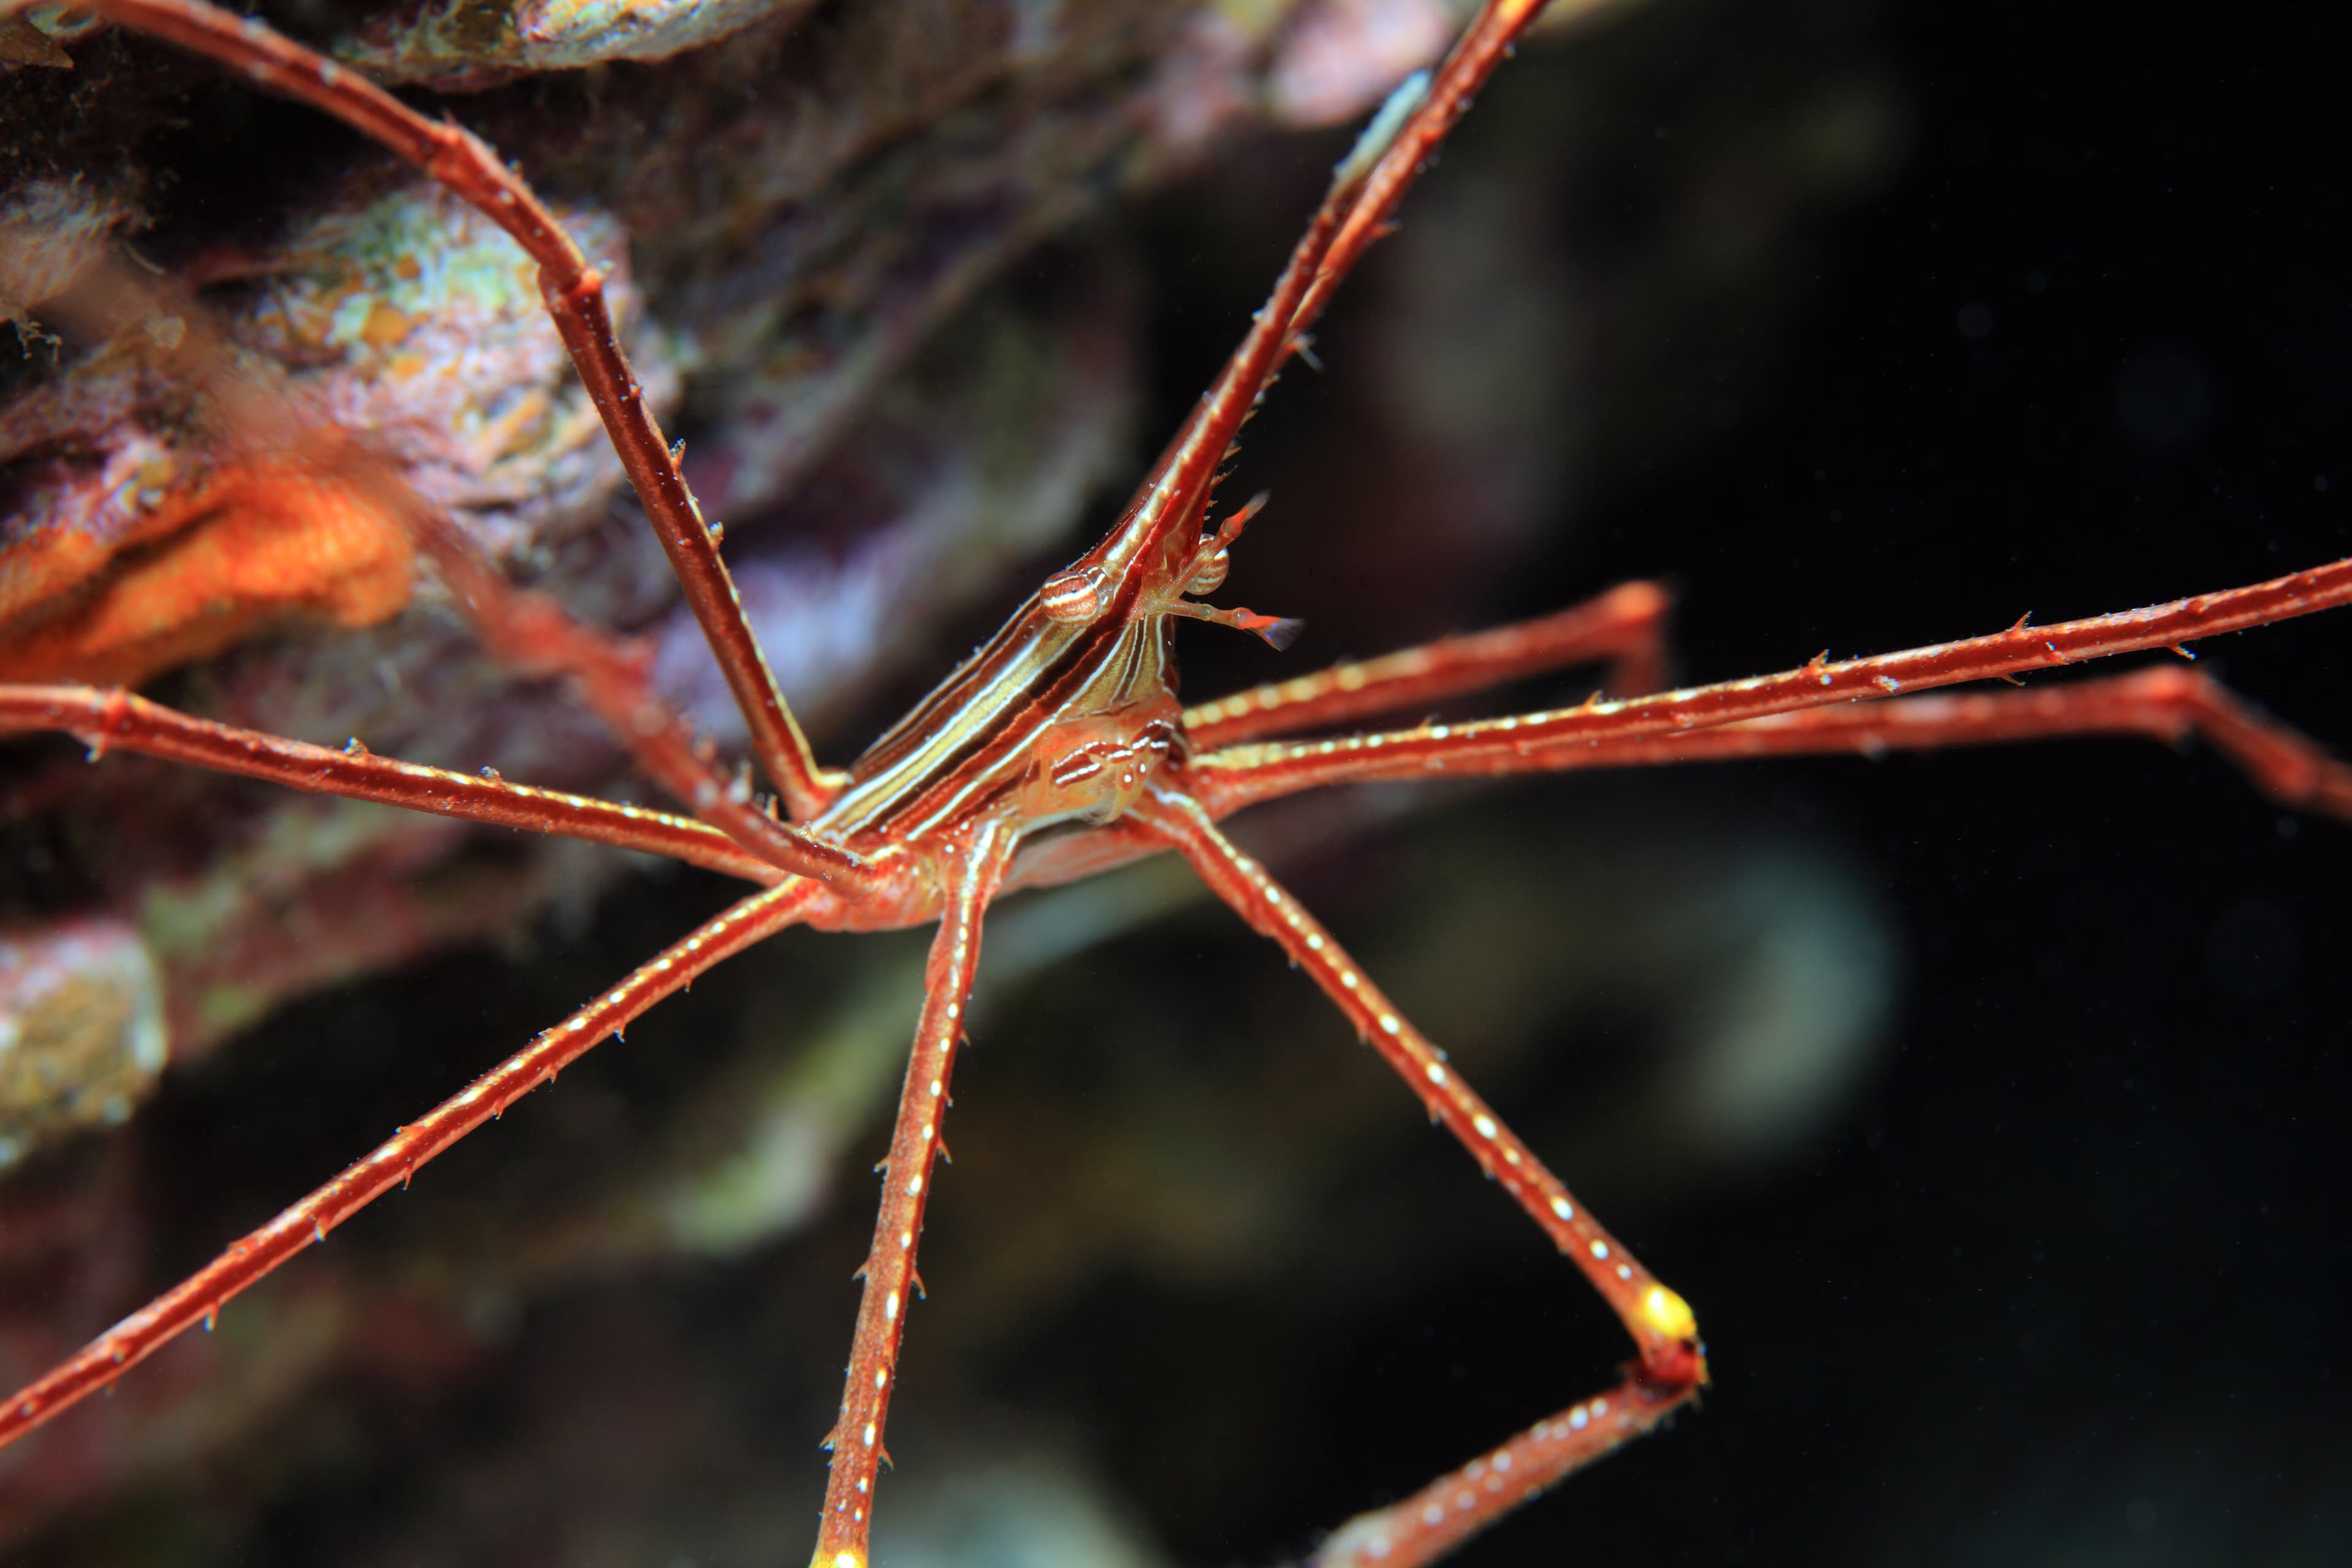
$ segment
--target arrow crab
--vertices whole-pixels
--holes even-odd
[[[1607,1234],[1297,902],[1213,825],[1223,812],[1305,785],[1828,751],[1881,752],[2084,732],[2200,733],[2291,806],[2342,815],[2346,786],[2339,768],[2195,672],[2167,670],[1979,697],[1916,696],[1953,681],[2036,670],[2113,652],[2164,647],[2333,605],[2347,595],[2345,563],[2118,616],[2014,623],[2004,632],[1871,660],[1818,658],[1778,676],[1660,693],[1659,592],[1640,586],[1495,637],[1447,639],[1424,653],[1277,681],[1230,700],[1176,707],[1168,673],[1168,622],[1205,618],[1282,638],[1283,622],[1209,606],[1253,508],[1210,512],[1210,482],[1268,374],[1292,353],[1349,255],[1388,220],[1381,181],[1406,182],[1526,16],[1490,6],[1431,96],[1403,98],[1336,175],[1321,220],[1226,376],[1102,546],[1054,574],[998,636],[843,777],[816,767],[731,603],[712,528],[646,416],[583,261],[502,167],[457,136],[386,109],[339,68],[188,5],[144,0],[109,11],[238,62],[268,83],[362,121],[524,231],[597,405],[616,411],[625,460],[715,646],[763,777],[725,772],[646,695],[643,664],[481,564],[478,549],[358,443],[289,413],[283,424],[322,445],[288,456],[333,482],[317,510],[341,509],[380,548],[348,573],[354,593],[425,558],[488,646],[515,666],[570,682],[698,824],[635,805],[609,808],[489,777],[391,764],[357,747],[309,747],[188,723],[116,689],[24,682],[10,690],[17,726],[62,729],[100,750],[142,750],[478,821],[662,851],[766,885],[388,1144],[13,1402],[14,1421],[41,1423],[197,1322],[483,1120],[496,1114],[718,955],[795,921],[854,929],[942,922],[926,973],[924,1024],[889,1159],[817,1562],[862,1563],[900,1332],[918,1292],[912,1258],[985,909],[997,891],[1171,847],[1308,973],[1618,1312],[1640,1355],[1621,1382],[1539,1417],[1506,1444],[1328,1539],[1324,1561],[1430,1562],[1522,1500],[1688,1402],[1706,1377],[1690,1310]],[[1616,661],[1611,694],[1514,719],[1448,720],[1351,736],[1358,721],[1592,655]],[[2162,367],[2145,373],[2150,410],[2165,406]],[[1277,720],[1306,733],[1289,745],[1265,741]]]

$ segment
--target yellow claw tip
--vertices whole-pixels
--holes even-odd
[[[1663,1336],[1678,1341],[1696,1339],[1696,1316],[1686,1302],[1675,1292],[1661,1285],[1654,1285],[1643,1299],[1642,1310],[1647,1324]]]
[[[821,1546],[812,1561],[811,1568],[866,1568],[866,1557],[862,1552],[848,1550],[836,1551],[829,1554]]]

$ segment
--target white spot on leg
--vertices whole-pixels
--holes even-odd
[[[1441,1065],[1432,1062],[1425,1068],[1425,1075],[1429,1082],[1439,1087],[1444,1086],[1448,1079],[1445,1070]]]
[[[887,1295],[884,1306],[884,1314],[886,1321],[893,1321],[897,1318],[899,1308],[900,1299],[898,1293],[894,1290]]]
[[[1496,1124],[1491,1117],[1481,1115],[1474,1119],[1474,1128],[1481,1138],[1492,1141],[1496,1136],[1497,1130]]]
[[[876,1442],[877,1431],[876,1425],[870,1422],[865,1425],[863,1432],[863,1442],[865,1447],[872,1447]]]
[[[1574,1212],[1572,1206],[1565,1197],[1554,1197],[1550,1202],[1550,1209],[1557,1217],[1563,1221],[1573,1221]]]
[[[1596,1260],[1605,1260],[1610,1255],[1610,1248],[1604,1241],[1596,1239],[1590,1243],[1590,1253]]]
[[[909,1177],[906,1190],[909,1195],[919,1194],[922,1185],[922,1176],[919,1173]]]

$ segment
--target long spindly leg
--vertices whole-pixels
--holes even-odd
[[[1294,339],[1308,331],[1339,284],[1373,242],[1390,231],[1393,212],[1413,182],[1435,162],[1442,143],[1468,109],[1477,91],[1514,48],[1519,37],[1546,11],[1548,0],[1486,0],[1433,73],[1427,89],[1404,124],[1378,150],[1378,163],[1364,179],[1363,191],[1332,244],[1313,288],[1292,316],[1288,327]],[[1549,7],[1556,20],[1595,9],[1608,0],[1559,0]]]
[[[2331,756],[2307,737],[2260,712],[2212,678],[2178,666],[2158,667],[2037,689],[1928,695],[1791,712],[1706,730],[1530,753],[1507,764],[1508,771],[1555,771],[1592,766],[1633,766],[1838,752],[1874,755],[1893,750],[1927,750],[2094,736],[2140,736],[2177,744],[2193,736],[2207,742],[2241,770],[2263,795],[2282,805],[2352,819],[2352,765]]]
[[[2099,735],[2143,735],[2174,743],[2196,734],[2242,769],[2263,794],[2281,804],[2352,818],[2352,765],[2331,757],[2306,737],[2257,711],[2202,672],[2166,666],[2036,689],[1925,695],[1871,702],[1853,700],[1703,729],[1593,742],[1575,741],[1450,760],[1435,776],[1463,778],[1840,752],[1864,754]],[[1313,773],[1286,765],[1298,748],[1244,746],[1195,758],[1183,770],[1185,788],[1218,818],[1302,790],[1355,780],[1393,778],[1382,749],[1348,752],[1361,763],[1318,767]],[[1010,887],[1050,887],[1107,870],[1159,850],[1162,841],[1121,820],[1087,835],[1042,839],[1015,868]]]
[[[667,813],[377,757],[358,749],[335,750],[217,723],[177,711],[118,688],[0,685],[0,735],[47,731],[70,734],[89,747],[93,762],[110,750],[138,752],[302,790],[382,804],[474,822],[579,838],[676,859],[753,881],[776,882],[782,875],[766,860],[750,855],[712,826]]]
[[[1188,787],[1219,816],[1251,803],[1329,784],[1514,772],[1532,757],[1539,769],[1566,768],[1579,746],[1614,745],[1836,705],[2065,665],[2117,654],[2168,647],[2352,604],[2352,558],[2258,584],[2115,615],[2037,627],[2021,622],[2002,633],[1847,661],[1815,660],[1799,669],[1621,700],[1591,700],[1574,709],[1325,740],[1243,745],[1195,759],[1187,768]]]
[[[914,1265],[955,1055],[963,1035],[962,1015],[976,968],[983,911],[1002,882],[1018,836],[1009,825],[983,817],[949,854],[949,887],[925,972],[925,996],[883,1176],[882,1196],[869,1254],[840,1415],[825,1444],[833,1455],[814,1568],[866,1568],[874,1488],[886,1456],[882,1440],[908,1309],[921,1289]]]
[[[115,1325],[69,1360],[9,1397],[0,1411],[1,1446],[119,1379],[130,1368],[199,1321],[208,1323],[223,1304],[396,1184],[404,1185],[415,1171],[599,1043],[727,957],[803,919],[825,895],[807,882],[789,881],[751,895],[714,918],[415,1122],[254,1233],[233,1244],[214,1262]]]
[[[1700,730],[1596,742],[1571,742],[1448,763],[1451,777],[1489,776],[1843,752],[1873,756],[1895,750],[1927,750],[2067,738],[2136,735],[2176,744],[2194,735],[2235,764],[2264,795],[2282,805],[2352,819],[2352,767],[2293,729],[2260,713],[2212,678],[2179,667],[2156,668],[2036,689],[1925,695],[1798,710]],[[1222,815],[1294,792],[1299,784],[1213,755],[1188,770],[1188,777]]]
[[[1186,734],[1196,749],[1213,750],[1278,732],[1317,729],[1382,712],[1396,712],[1512,680],[1594,660],[1609,661],[1608,690],[1629,698],[1663,687],[1666,664],[1664,625],[1672,600],[1660,584],[1636,581],[1552,615],[1472,634],[1451,637],[1412,648],[1261,686],[1186,710],[1183,720]]]
[[[1265,869],[1219,833],[1205,807],[1171,785],[1155,782],[1128,816],[1179,850],[1209,887],[1310,975],[1423,1102],[1585,1276],[1633,1337],[1641,1360],[1617,1386],[1531,1428],[1408,1500],[1349,1523],[1328,1542],[1318,1562],[1324,1568],[1360,1563],[1411,1568],[1434,1560],[1550,1485],[1662,1422],[1706,1382],[1706,1365],[1692,1313],[1680,1297],[1659,1282],[1587,1212],[1329,936]]]
[[[516,588],[466,539],[446,512],[427,503],[378,465],[362,460],[358,470],[412,535],[494,656],[524,673],[566,677],[582,701],[603,721],[647,776],[738,845],[775,867],[825,881],[845,895],[875,890],[879,879],[861,857],[773,819],[753,799],[747,777],[728,781],[714,768],[684,722],[652,687],[645,656],[610,635],[581,623],[544,593]]]
[[[480,140],[457,125],[424,117],[351,69],[334,64],[262,26],[195,0],[92,0],[88,8],[121,26],[173,42],[236,69],[259,85],[303,101],[341,121],[419,169],[506,230],[538,266],[541,295],[682,585],[684,594],[746,719],[754,752],[796,818],[813,817],[837,789],[839,782],[818,767],[743,616],[735,588],[679,469],[676,454],[656,425],[614,329],[601,276],[527,184]]]
[[[268,378],[242,368],[202,311],[187,301],[165,300],[154,284],[122,266],[107,264],[89,268],[73,287],[71,306],[90,335],[112,340],[132,323],[169,316],[192,323],[173,351],[176,363],[227,417],[229,445],[260,449],[297,468],[319,488],[341,491],[359,503],[357,510],[403,532],[416,553],[425,559],[493,656],[523,675],[565,679],[647,776],[751,854],[782,870],[814,877],[852,893],[875,886],[856,857],[776,822],[752,801],[748,778],[730,783],[697,747],[691,733],[652,687],[646,655],[630,642],[583,625],[545,594],[515,588],[467,538],[446,510],[423,499],[384,461],[341,429],[320,423]]]
[[[1148,474],[1120,528],[1146,549],[1197,521],[1208,502],[1214,475],[1250,414],[1358,258],[1389,228],[1395,207],[1481,87],[1546,5],[1544,0],[1487,0],[1434,72],[1391,98],[1335,173],[1333,182],[1249,331]]]
[[[1291,353],[1297,351],[1335,290],[1372,243],[1389,231],[1398,205],[1493,72],[1546,7],[1547,0],[1486,0],[1444,58],[1414,90],[1392,98],[1335,174],[1333,184],[1248,334],[1149,475],[1134,510],[1146,514],[1167,508],[1170,526],[1195,516],[1206,501],[1213,474],[1255,404]],[[1569,0],[1560,9],[1590,9],[1593,0]]]

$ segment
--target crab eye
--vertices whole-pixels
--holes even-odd
[[[1197,596],[1214,591],[1225,579],[1230,565],[1229,552],[1221,548],[1207,555],[1197,563],[1184,585],[1183,592],[1186,595]]]
[[[1067,571],[1048,579],[1040,591],[1040,604],[1048,618],[1058,623],[1080,623],[1094,620],[1103,609],[1103,574],[1098,568],[1087,567]]]

